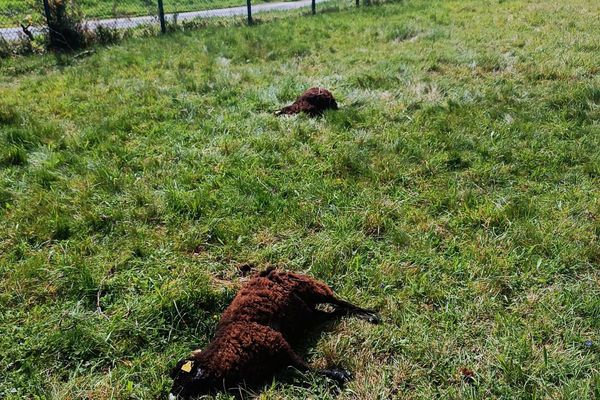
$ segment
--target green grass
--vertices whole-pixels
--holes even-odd
[[[3,60],[0,73],[0,398],[163,399],[170,386],[167,370],[186,352],[209,341],[218,317],[234,295],[238,264],[277,265],[324,279],[344,298],[379,310],[386,322],[378,327],[346,319],[305,348],[312,365],[341,364],[357,376],[337,398],[319,377],[307,375],[308,387],[276,381],[261,394],[267,399],[372,399],[407,398],[600,399],[600,42],[597,27],[600,3],[592,0],[460,0],[408,2],[272,21],[252,27],[211,27],[161,37],[131,40],[77,59],[40,56]],[[292,101],[298,93],[315,84],[331,88],[342,108],[315,120],[305,117],[277,118],[270,112]],[[472,383],[461,375],[463,367],[475,372]]]
[[[157,0],[78,0],[76,9],[78,13],[89,19],[94,18],[105,18],[126,17],[157,14]],[[41,0],[0,0],[0,27],[9,27],[18,26],[22,22],[30,20],[34,23],[40,23],[43,19],[43,11]],[[165,13],[174,13],[222,8],[246,6],[246,0],[163,0]],[[252,0],[253,4],[271,2],[274,0]],[[293,0],[280,0],[284,1],[295,1]]]

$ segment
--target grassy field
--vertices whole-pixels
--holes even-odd
[[[127,0],[123,1],[109,0],[78,0],[76,9],[79,13],[87,18],[108,18],[147,15],[155,15],[157,11],[157,0]],[[30,20],[35,23],[41,23],[43,14],[40,0],[0,0],[0,27],[7,27],[18,26],[21,22]],[[246,6],[246,0],[163,0],[165,12],[172,13],[220,8]],[[269,2],[272,0],[252,0],[253,4]],[[276,0],[280,2],[289,0]]]
[[[355,372],[355,379],[337,397],[325,380],[308,374],[306,386],[275,381],[263,390],[261,399],[490,399],[600,399],[600,44],[598,26],[600,3],[593,0],[456,0],[407,2],[275,21],[254,26],[209,27],[196,31],[128,41],[77,59],[47,55],[0,61],[0,399],[163,399],[170,387],[169,368],[191,349],[208,343],[220,313],[235,294],[240,264],[262,269],[270,264],[308,273],[326,281],[344,298],[379,310],[386,322],[378,326],[345,319],[307,345],[304,353],[314,366],[340,364]],[[314,121],[306,117],[278,118],[271,113],[314,84],[331,88],[342,108]]]

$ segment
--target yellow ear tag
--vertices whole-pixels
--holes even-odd
[[[192,361],[189,361],[182,365],[181,370],[187,373],[190,373],[192,369],[193,363]]]

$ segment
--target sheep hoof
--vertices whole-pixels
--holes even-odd
[[[380,324],[382,321],[381,317],[377,314],[371,314],[369,317],[368,322],[372,323],[373,324]]]
[[[324,370],[321,372],[328,378],[334,381],[340,385],[344,385],[353,379],[352,375],[349,371],[339,368],[330,369]]]
[[[374,312],[367,312],[362,314],[361,315],[360,313],[359,318],[364,320],[372,324],[380,324],[382,321],[381,317],[376,313]]]

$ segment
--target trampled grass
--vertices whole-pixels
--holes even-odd
[[[508,399],[596,399],[600,397],[600,127],[600,76],[599,3],[592,0],[493,1],[486,0],[411,1],[248,26],[218,27],[126,42],[78,59],[41,56],[3,60],[0,74],[0,398],[163,399],[171,384],[166,371],[185,353],[208,342],[219,315],[235,293],[238,265],[277,265],[324,279],[344,298],[380,310],[386,323],[376,327],[347,319],[309,342],[305,354],[313,365],[344,364],[356,377],[337,397],[324,380],[308,374],[305,385],[276,382],[264,389],[261,399],[503,398]],[[271,111],[293,100],[298,93],[315,84],[331,88],[342,108],[314,121],[306,117],[276,118]]]

